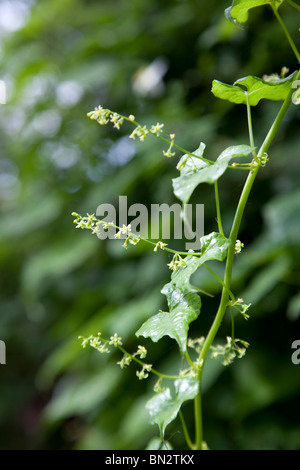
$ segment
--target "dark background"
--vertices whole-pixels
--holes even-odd
[[[119,195],[127,195],[129,205],[136,202],[146,204],[178,202],[172,194],[171,178],[178,176],[175,168],[179,155],[170,161],[161,155],[165,144],[150,136],[144,144],[127,139],[131,126],[126,124],[119,133],[110,126],[103,128],[85,116],[98,104],[127,115],[133,113],[142,124],[164,123],[167,134],[175,132],[177,144],[194,151],[202,140],[207,145],[206,156],[214,160],[228,145],[248,143],[245,108],[215,99],[210,91],[213,78],[230,83],[243,76],[279,73],[283,65],[294,71],[297,64],[280,28],[267,7],[253,10],[245,30],[235,28],[223,15],[230,1],[210,0],[125,0],[105,1],[64,0],[4,1],[0,2],[0,76],[7,84],[7,103],[0,108],[0,338],[7,346],[7,364],[0,366],[0,448],[5,449],[144,449],[159,431],[149,423],[145,403],[152,395],[153,379],[138,381],[134,366],[122,371],[116,364],[121,355],[102,356],[95,351],[81,348],[78,335],[96,334],[100,329],[106,337],[116,331],[123,337],[127,350],[134,351],[141,342],[133,335],[144,320],[166,306],[160,290],[169,279],[170,256],[165,252],[154,253],[144,244],[124,250],[119,241],[100,241],[88,232],[75,230],[71,212],[93,213],[101,202],[117,204]],[[291,343],[300,337],[300,270],[299,109],[293,105],[270,151],[270,163],[260,172],[251,195],[239,237],[246,246],[235,262],[233,291],[251,305],[250,319],[236,318],[236,336],[251,343],[246,356],[228,368],[209,360],[204,379],[204,438],[211,449],[300,449],[300,367],[291,362]],[[203,309],[198,321],[192,325],[192,335],[205,335],[214,317],[221,290],[209,273],[200,270],[192,281],[216,297],[202,297]],[[228,170],[220,183],[220,195],[225,233],[229,229],[246,174]],[[148,361],[164,372],[176,371],[179,364],[177,343],[165,338],[152,348],[150,339],[142,342],[149,349]],[[255,139],[259,146],[281,104],[263,102],[253,112]],[[205,204],[205,234],[217,229],[213,188],[204,184],[195,193],[192,201]],[[138,89],[139,77],[154,60],[166,68],[157,88]],[[285,22],[298,44],[299,13],[285,4],[281,9]],[[180,422],[176,421],[168,427],[166,436],[175,448],[185,448]],[[230,333],[229,317],[221,326],[220,342]],[[192,407],[189,403],[182,408],[189,424],[193,424]]]

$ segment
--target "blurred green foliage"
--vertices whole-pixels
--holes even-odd
[[[117,331],[123,338],[128,350],[135,350],[139,343],[133,334],[144,321],[165,305],[160,289],[169,280],[168,255],[162,252],[156,254],[143,245],[124,250],[118,240],[100,241],[88,232],[75,230],[72,224],[72,211],[93,213],[102,202],[117,204],[119,195],[127,195],[129,204],[137,202],[147,204],[177,202],[172,193],[171,178],[177,176],[176,161],[163,158],[161,143],[150,137],[144,144],[128,140],[126,125],[120,131],[101,127],[87,118],[85,114],[99,104],[124,114],[134,114],[142,124],[164,122],[167,132],[176,132],[177,143],[193,151],[202,139],[207,145],[207,158],[215,159],[226,146],[248,142],[244,108],[217,100],[210,93],[213,78],[230,83],[243,76],[279,73],[283,65],[295,71],[296,63],[280,30],[268,8],[253,10],[246,30],[236,29],[226,19],[222,10],[229,6],[229,0],[142,0],[62,0],[6,1],[0,3],[1,78],[7,83],[7,103],[0,108],[0,337],[7,346],[7,364],[0,366],[0,448],[5,449],[141,449],[158,434],[156,427],[149,424],[145,404],[152,394],[153,380],[137,381],[134,366],[122,372],[116,364],[119,354],[104,358],[95,351],[82,350],[77,335],[96,334],[100,329],[107,336]],[[270,153],[270,163],[260,174],[250,199],[239,238],[246,244],[243,252],[236,259],[233,290],[253,305],[250,320],[237,319],[237,336],[251,343],[246,357],[227,369],[211,361],[205,371],[204,415],[205,439],[211,449],[300,449],[300,417],[299,413],[300,367],[291,363],[291,343],[300,336],[300,277],[299,110],[293,106]],[[192,334],[206,334],[218,303],[219,288],[209,273],[198,271],[192,282],[215,295],[214,299],[203,296],[203,313],[192,327]],[[224,229],[229,229],[244,177],[240,172],[227,172],[220,187]],[[177,343],[164,338],[151,351],[148,358],[157,368],[170,373],[178,367]],[[264,136],[278,108],[278,103],[262,103],[254,112],[254,130],[258,144]],[[216,226],[212,187],[201,185],[192,200],[205,204],[205,232],[210,233]],[[283,5],[282,13],[296,40],[300,20],[293,8]],[[180,423],[176,422],[168,428],[167,438],[180,449],[184,442]],[[160,72],[157,83],[143,84],[143,74],[152,63]],[[192,425],[193,419],[191,405],[187,404],[183,410]],[[225,337],[230,327],[229,319],[224,322],[220,333]],[[150,352],[151,340],[143,342]]]

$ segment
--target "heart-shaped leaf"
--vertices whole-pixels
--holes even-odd
[[[189,378],[182,378],[184,379],[179,379],[174,382],[175,393],[172,396],[170,388],[166,388],[163,392],[157,394],[147,402],[146,406],[153,424],[158,424],[161,433],[161,437],[163,438],[167,425],[173,421],[176,418],[181,407],[184,402],[195,398],[199,391],[199,382]]]
[[[231,158],[248,156],[252,152],[252,148],[247,145],[235,145],[237,146],[232,146],[223,151],[214,164],[209,164],[188,155],[183,155],[179,162],[178,166],[180,169],[180,176],[172,180],[174,193],[184,204],[187,204],[193,192],[198,185],[202,183],[207,183],[212,184],[220,178],[226,170]]]
[[[234,0],[232,6],[227,10],[227,18],[229,14],[228,10],[230,9],[230,13],[231,17],[239,23],[243,23],[247,22],[250,9],[261,6],[266,5],[272,5],[277,9],[284,0]]]
[[[189,324],[197,318],[200,312],[201,302],[199,295],[188,291],[183,291],[175,287],[173,283],[168,283],[163,288],[161,292],[167,297],[170,312],[160,312],[145,322],[136,333],[136,336],[150,337],[153,342],[157,342],[164,336],[169,336],[177,341],[182,354],[184,354],[186,350],[187,336],[189,328]]]
[[[201,300],[197,289],[190,284],[190,277],[202,264],[209,260],[215,260],[222,261],[225,259],[230,242],[221,233],[214,232],[201,238],[201,257],[190,255],[183,259],[183,264],[178,267],[172,274],[170,283],[166,284],[160,292],[166,296],[169,309],[169,312],[160,312],[149,319],[142,325],[136,333],[136,336],[142,336],[151,338],[153,342],[158,342],[163,336],[168,336],[174,339],[178,344],[182,355],[186,352],[186,346],[189,327],[190,323],[199,317],[201,305]]]
[[[191,255],[184,258],[184,265],[178,266],[177,270],[173,271],[171,278],[172,283],[178,288],[183,291],[196,292],[198,290],[191,286],[190,282],[190,278],[192,274],[196,271],[199,266],[199,257]]]
[[[254,76],[250,76],[239,79],[232,85],[226,84],[217,80],[213,80],[212,89],[213,94],[218,98],[238,104],[247,104],[247,99],[251,107],[252,106],[256,106],[261,99],[267,99],[277,101],[284,101],[290,91],[292,82],[296,73],[294,73],[285,78],[276,80],[268,81],[262,79]]]
[[[214,260],[223,261],[226,257],[228,248],[230,245],[230,241],[225,237],[221,234],[216,232],[213,232],[208,235],[201,238],[201,250],[202,256],[198,259],[199,265],[204,263],[209,260]]]

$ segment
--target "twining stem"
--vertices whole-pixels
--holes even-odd
[[[188,431],[183,415],[182,411],[180,409],[179,411],[179,415],[181,422],[185,438],[188,445],[190,449],[193,449],[194,445],[192,442],[190,437]]]
[[[255,147],[252,122],[251,109],[251,105],[250,107],[248,92],[246,92],[247,112],[248,129],[249,133],[249,139],[250,145],[252,148],[252,154],[255,161],[259,164],[259,160],[258,159],[255,151]]]
[[[215,194],[216,207],[217,215],[217,220],[219,233],[221,233],[224,237],[224,235],[221,218],[220,202],[219,199],[218,183],[216,180],[214,184]]]
[[[194,450],[202,450],[203,436],[202,410],[202,393],[201,388],[202,384],[201,375],[201,371],[200,371],[198,376],[199,384],[199,391],[197,395],[194,400],[194,405],[195,427],[195,431],[196,439],[195,444],[193,447]]]
[[[203,263],[203,265],[212,275],[225,289],[225,285],[222,279],[220,279],[218,275],[205,263]],[[233,302],[235,302],[235,298],[232,292],[230,291],[229,290],[229,295],[231,298]]]
[[[291,36],[282,19],[279,13],[278,12],[277,8],[272,5],[272,8],[275,15],[284,32],[287,39],[297,59],[298,63],[300,63],[300,54]],[[298,9],[300,9],[299,6]]]
[[[203,367],[208,353],[218,331],[224,316],[226,309],[228,305],[231,282],[233,264],[235,252],[235,244],[247,201],[261,164],[256,163],[249,173],[243,188],[236,211],[229,238],[230,244],[228,251],[224,280],[221,298],[218,310],[212,325],[205,340],[199,359],[201,367],[198,378],[201,384]],[[257,155],[258,161],[267,152],[285,116],[290,105],[293,92],[292,86],[290,91],[278,113]],[[201,450],[202,446],[202,420],[201,397],[197,396],[194,403],[196,424],[196,437],[197,449]],[[300,71],[297,72],[295,79],[300,79]]]
[[[292,0],[287,0],[287,1],[291,6],[295,8],[299,11],[300,11],[300,6],[297,4]]]
[[[232,329],[231,333],[232,343],[234,343],[235,334],[234,323],[234,314],[233,309],[230,304],[230,309],[231,319]]]

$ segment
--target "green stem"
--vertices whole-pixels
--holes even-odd
[[[195,426],[195,430],[196,440],[195,444],[193,448],[195,450],[202,450],[203,433],[202,414],[202,402],[201,381],[201,377],[202,373],[200,370],[198,378],[199,382],[199,391],[197,395],[194,400],[194,404]]]
[[[167,379],[176,380],[182,378],[181,376],[164,374],[152,368],[151,369],[152,370],[148,371],[158,376],[163,379]],[[116,347],[122,352],[122,353],[127,355],[134,361],[143,367],[143,366],[148,365],[133,355],[127,352],[123,347],[119,346]]]
[[[183,414],[181,410],[179,410],[179,416],[181,421],[184,434],[186,441],[190,449],[192,449],[194,448],[194,444],[192,442],[190,438],[186,424],[184,419]]]
[[[185,149],[174,143],[174,140],[171,146],[182,152],[190,156],[201,160],[206,163],[210,165],[216,163],[213,161],[199,156]],[[171,141],[167,139],[160,135],[156,134],[150,130],[148,128],[148,132],[153,135],[157,137],[161,140],[169,145],[171,145]],[[119,116],[123,118],[123,119],[137,126],[141,126],[142,127],[137,121],[129,119],[128,117],[121,115]]]
[[[188,354],[188,350],[187,349],[185,354],[187,361],[191,367],[195,369],[195,365],[191,358],[190,357],[189,352]]]
[[[300,6],[297,4],[292,0],[287,0],[287,1],[291,6],[295,8],[299,11],[300,11]]]
[[[298,63],[300,63],[300,54],[291,36],[282,19],[279,13],[278,12],[277,8],[272,5],[272,8],[275,15],[284,32],[287,39],[297,59]]]
[[[229,239],[231,243],[228,252],[224,280],[224,285],[218,310],[212,325],[209,331],[203,346],[199,359],[202,369],[204,366],[205,360],[223,319],[228,304],[235,250],[234,250],[237,237],[248,198],[260,167],[257,163],[249,173],[241,194],[235,215]],[[293,93],[292,87],[289,93],[277,115],[258,153],[258,159],[266,153],[274,139],[279,127],[282,122],[291,102],[291,98]],[[196,427],[200,429],[203,425],[198,422],[202,420],[201,409],[198,404],[199,414],[196,418]],[[198,403],[201,403],[201,399],[196,397]],[[297,79],[300,75],[300,70],[296,77]]]
[[[255,145],[254,140],[252,123],[251,108],[249,101],[249,99],[248,92],[246,93],[247,107],[247,119],[248,123],[249,139],[250,145],[252,148],[252,154],[255,161],[259,164],[259,161],[256,154],[255,149]]]
[[[234,330],[235,332],[234,327],[234,314],[233,309],[230,305],[231,323],[232,321],[232,331],[231,333],[232,343],[234,343],[235,334]]]
[[[199,156],[191,152],[190,152],[174,143],[173,142],[173,147],[182,152],[194,158],[195,158],[199,159],[208,164],[211,165],[215,163],[214,161]],[[159,135],[158,137],[163,141],[166,143],[171,144],[171,142],[167,139]],[[150,133],[153,135],[157,135],[155,134],[150,131]]]
[[[217,213],[217,217],[218,229],[220,233],[224,236],[224,235],[221,218],[220,202],[219,199],[218,183],[216,180],[214,184],[215,193],[216,209]]]
[[[222,279],[210,268],[209,267],[206,263],[203,263],[203,265],[224,288],[225,288],[225,285]],[[235,298],[232,292],[229,289],[229,295],[231,298],[233,302],[235,302]]]

